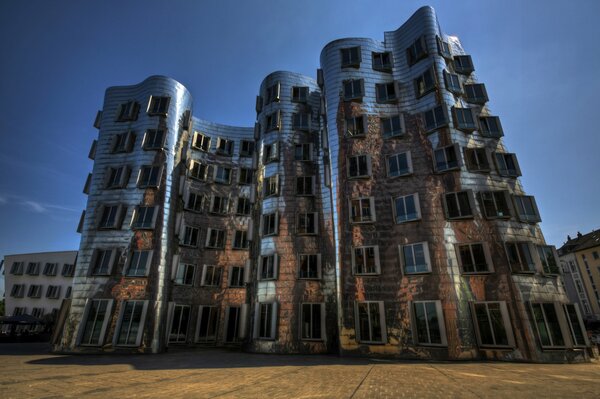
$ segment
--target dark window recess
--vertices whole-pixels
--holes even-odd
[[[480,195],[485,217],[489,219],[500,218],[511,218],[511,213],[507,197],[507,191],[488,191],[486,192],[481,192]]]
[[[253,180],[253,169],[244,168],[240,168],[239,171],[239,184],[247,185],[248,184],[252,184]]]
[[[220,137],[217,140],[216,153],[220,155],[231,156],[233,155],[234,147],[234,140],[224,139]]]
[[[495,157],[498,170],[498,172],[501,176],[512,177],[516,177],[521,176],[520,168],[515,154],[511,153],[495,153]]]
[[[269,104],[273,102],[281,100],[280,99],[280,83],[278,82],[273,85],[269,86],[266,90],[265,101],[265,105]]]
[[[299,277],[303,279],[316,279],[320,278],[320,255],[314,254],[302,254],[298,256],[300,265],[299,270]]]
[[[468,170],[472,172],[481,172],[486,173],[491,171],[491,167],[487,150],[484,148],[465,148],[465,159]]]
[[[392,56],[390,52],[384,52],[380,53],[374,52],[372,54],[372,68],[379,71],[386,72],[392,72]]]
[[[464,91],[467,102],[478,104],[485,104],[488,100],[488,95],[484,84],[465,84],[464,87]]]
[[[251,211],[251,203],[249,198],[239,197],[237,203],[236,211],[236,215],[249,215]]]
[[[361,59],[361,49],[359,45],[355,47],[345,48],[340,50],[341,52],[341,68],[349,67],[353,67],[357,68],[360,67]]]
[[[166,135],[164,130],[151,129],[147,130],[144,139],[143,148],[146,150],[158,150],[163,148],[165,143],[165,139]]]
[[[420,76],[414,81],[415,87],[415,92],[417,97],[421,97],[427,93],[435,89],[436,87],[436,80],[434,71],[433,67],[427,70]]]
[[[348,174],[349,178],[354,178],[365,177],[370,176],[370,168],[369,163],[370,163],[368,155],[359,155],[348,158],[348,163],[349,161]]]
[[[445,195],[445,206],[448,219],[458,219],[473,218],[473,208],[471,200],[471,193],[468,191],[462,191],[458,192],[449,193]]]
[[[470,132],[477,129],[473,112],[472,108],[462,108],[452,107],[452,111],[454,118],[454,124],[457,129],[465,131]]]
[[[128,102],[120,105],[117,118],[117,122],[129,121],[133,121],[137,120],[139,112],[140,106],[137,102],[133,101]]]
[[[396,86],[394,82],[390,82],[388,83],[376,84],[376,97],[377,102],[383,103],[396,102],[398,98],[396,91]]]
[[[255,144],[253,141],[243,140],[240,143],[240,157],[249,157],[253,156],[254,152]]]
[[[434,151],[435,163],[435,172],[444,172],[446,171],[460,169],[461,164],[460,163],[459,154],[457,149],[457,145],[452,145],[440,148],[439,148]]]
[[[309,113],[295,113],[293,114],[292,123],[292,128],[295,130],[299,130],[306,131],[310,130],[310,126],[311,116]]]
[[[407,56],[407,61],[409,66],[412,66],[420,60],[427,57],[427,47],[425,37],[421,36],[406,50]]]
[[[307,87],[301,87],[295,86],[293,87],[292,88],[292,101],[295,102],[307,102],[309,93],[309,88]]]
[[[513,197],[516,209],[516,212],[519,220],[524,222],[533,223],[541,222],[541,220],[537,206],[535,200],[533,196],[519,195],[514,195]]]
[[[354,117],[348,118],[347,117],[345,121],[346,125],[346,135],[349,137],[356,137],[365,136],[366,133],[365,128],[365,116],[361,115]]]
[[[115,136],[112,151],[114,153],[132,152],[135,141],[135,135],[133,132],[129,131],[124,133],[118,134]]]
[[[343,82],[344,92],[344,101],[357,100],[361,100],[364,95],[364,84],[362,79],[354,79],[352,80],[347,80]]]
[[[165,116],[167,113],[170,101],[170,97],[158,97],[152,96],[149,103],[148,112],[149,115],[160,115]]]
[[[464,74],[469,76],[474,70],[474,68],[471,57],[470,55],[458,55],[454,57],[454,69],[456,73]]]
[[[500,121],[499,117],[495,116],[480,116],[479,118],[480,132],[482,136],[494,138],[499,138],[503,136],[503,130]]]
[[[488,262],[484,246],[483,244],[479,243],[475,244],[471,244],[457,245],[457,248],[459,255],[463,273],[483,273],[492,271],[491,266]]]
[[[460,95],[462,94],[462,89],[460,79],[458,75],[444,71],[444,77],[446,89],[451,92],[455,94]]]
[[[452,54],[451,49],[449,43],[444,41],[439,36],[435,38],[437,39],[438,52],[438,54],[447,59],[452,59]]]
[[[402,136],[405,130],[403,117],[400,115],[394,115],[394,116],[383,118],[381,118],[381,127],[384,138],[388,138]]]
[[[425,129],[428,131],[431,131],[436,129],[447,125],[448,121],[447,112],[444,106],[440,105],[430,110],[424,112]]]
[[[506,250],[509,264],[513,273],[531,273],[536,271],[535,263],[532,256],[529,243],[525,242],[506,242]]]
[[[193,140],[192,147],[199,150],[206,152],[208,152],[210,148],[211,138],[208,136],[201,133],[196,132]]]

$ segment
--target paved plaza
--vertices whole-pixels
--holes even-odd
[[[47,346],[40,344],[0,344],[0,398],[60,398],[64,397],[139,398],[269,398],[423,398],[600,398],[600,364],[544,365],[488,362],[394,362],[371,359],[341,358],[334,356],[292,356],[249,354],[217,349],[176,351],[157,355],[118,355],[70,356],[49,354]]]

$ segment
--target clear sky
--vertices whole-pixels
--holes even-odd
[[[593,117],[600,112],[600,44],[600,1],[505,0],[501,1],[335,1],[225,1],[154,1],[27,1],[0,1],[0,257],[13,253],[78,249],[80,236],[74,231],[87,198],[81,192],[92,163],[86,156],[97,131],[92,125],[97,110],[101,108],[105,89],[110,86],[136,84],[152,74],[168,75],[183,83],[194,96],[194,113],[201,118],[226,124],[252,126],[255,118],[254,99],[262,79],[274,70],[291,70],[315,77],[321,49],[331,40],[346,37],[370,37],[383,41],[383,32],[397,29],[419,7],[428,4],[436,9],[443,31],[458,36],[474,61],[478,78],[487,85],[492,110],[502,118],[507,147],[517,154],[523,173],[522,181],[527,192],[536,196],[543,220],[542,227],[548,242],[560,246],[568,235],[600,228],[600,130]]]

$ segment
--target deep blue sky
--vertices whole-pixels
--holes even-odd
[[[33,251],[78,249],[79,236],[74,232],[86,199],[81,190],[93,163],[87,159],[88,148],[98,132],[91,126],[107,86],[135,84],[152,74],[168,75],[185,84],[194,97],[196,115],[216,122],[251,126],[254,120],[254,98],[262,79],[273,70],[290,70],[314,76],[322,47],[332,40],[345,37],[370,37],[383,40],[383,31],[395,30],[419,7],[428,3],[436,8],[443,31],[459,36],[466,50],[472,54],[478,78],[486,84],[493,112],[501,116],[508,148],[519,156],[526,191],[536,196],[543,220],[542,227],[548,242],[560,246],[567,235],[599,228],[600,129],[595,121],[600,111],[599,97],[600,45],[600,1],[429,1],[252,1],[4,1],[0,5],[0,255]]]

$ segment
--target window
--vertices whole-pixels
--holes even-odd
[[[121,205],[105,205],[101,207],[101,215],[99,223],[99,229],[119,229],[121,224],[121,220],[122,216],[125,212],[125,208]]]
[[[473,110],[470,108],[464,108],[452,107],[452,111],[454,116],[454,124],[457,129],[469,132],[477,129],[477,128],[473,114]]]
[[[244,267],[234,266],[230,268],[229,273],[229,280],[228,285],[233,288],[242,287],[244,286]]]
[[[350,199],[350,219],[351,223],[371,223],[376,221],[374,201],[374,197],[363,197],[363,198]]]
[[[471,56],[467,55],[458,55],[454,57],[454,68],[455,72],[460,74],[469,75],[474,71],[474,67],[472,61]]]
[[[201,282],[201,286],[216,287],[220,286],[221,280],[222,268],[217,266],[211,265],[204,265]]]
[[[165,144],[165,140],[166,136],[164,130],[151,129],[146,131],[142,145],[144,150],[159,150],[163,148]]]
[[[265,198],[279,195],[279,176],[280,175],[276,174],[265,178],[264,183],[264,194]]]
[[[58,263],[46,263],[43,272],[43,274],[47,276],[56,276],[58,268]]]
[[[42,285],[30,285],[29,288],[28,293],[28,297],[33,298],[40,298],[41,296],[42,289]]]
[[[196,340],[198,342],[211,342],[216,340],[217,332],[217,328],[219,319],[218,312],[218,307],[214,306],[200,306],[198,317],[198,326]]]
[[[208,169],[206,164],[196,161],[192,160],[190,163],[189,174],[190,177],[196,179],[200,180],[205,181],[207,176],[207,171]]]
[[[596,260],[600,258],[600,256],[598,252],[596,251],[594,251],[593,254],[592,253],[594,259]]]
[[[424,36],[420,36],[406,51],[407,53],[407,61],[409,66],[412,66],[420,60],[427,57],[427,45]]]
[[[14,275],[22,275],[23,273],[24,266],[24,262],[13,262],[12,266],[11,267],[10,273]]]
[[[276,111],[266,116],[265,126],[266,132],[274,130],[279,130],[281,126],[280,125],[280,119],[281,115],[280,111]]]
[[[144,325],[148,301],[133,300],[135,301],[123,301],[121,307],[119,319],[114,338],[114,346],[140,346],[142,337],[144,330]]]
[[[310,126],[311,114],[309,113],[295,113],[293,114],[292,123],[292,129],[297,130],[301,130],[306,131],[310,130]]]
[[[135,210],[132,218],[131,229],[154,229],[155,224],[158,212],[157,207],[151,206],[138,206]]]
[[[92,257],[91,266],[92,264],[91,275],[110,275],[117,255],[117,249],[96,249]]]
[[[350,79],[352,80],[347,80],[343,82],[344,92],[344,101],[356,100],[360,100],[364,95],[364,83],[363,79]]]
[[[140,106],[137,102],[133,101],[129,101],[129,102],[121,104],[119,107],[117,119],[118,122],[133,121],[137,120],[138,115]]]
[[[236,210],[236,215],[249,215],[251,212],[251,203],[249,198],[239,197],[238,198]]]
[[[214,182],[221,184],[230,184],[231,180],[231,172],[232,172],[231,168],[222,166],[217,166],[212,170],[214,170],[214,174],[213,178]]]
[[[445,194],[445,198],[444,205],[446,213],[446,217],[451,220],[456,219],[473,218],[473,209],[475,208],[472,191],[470,190],[464,190],[466,191],[454,192]]]
[[[467,169],[472,172],[478,172],[485,173],[490,172],[491,168],[489,159],[488,152],[485,148],[465,148],[465,158]]]
[[[517,216],[520,221],[525,222],[534,223],[541,222],[541,220],[537,206],[535,200],[534,196],[518,195],[513,195]]]
[[[292,87],[292,101],[295,102],[307,102],[309,91],[309,87],[303,87],[296,86]]]
[[[294,151],[295,160],[300,161],[311,161],[312,159],[312,147],[313,145],[309,143],[303,143],[301,144],[295,144],[295,153]]]
[[[278,254],[274,253],[275,254],[264,255],[259,257],[259,261],[258,280],[270,280],[277,279],[278,269]]]
[[[387,169],[388,177],[395,177],[408,175],[413,173],[412,166],[411,155],[409,151],[403,153],[395,154],[387,157]]]
[[[172,319],[168,341],[170,343],[186,343],[190,312],[190,306],[186,305],[182,305],[174,304],[172,312]]]
[[[61,275],[64,277],[73,277],[75,269],[75,265],[73,264],[64,264],[62,270]]]
[[[347,137],[360,137],[366,135],[366,118],[362,115],[354,117],[348,118],[345,119],[345,131]]]
[[[433,67],[428,69],[420,76],[414,81],[416,97],[418,98],[435,89],[436,87],[436,80],[435,73]]]
[[[106,181],[105,188],[110,189],[115,189],[122,188],[126,187],[129,177],[130,171],[128,166],[123,166],[119,167],[108,167],[105,177]]]
[[[29,262],[27,267],[26,274],[34,276],[39,275],[40,269],[40,263],[38,262]]]
[[[27,313],[27,308],[25,307],[15,307],[13,311],[13,316],[19,316]]]
[[[162,172],[162,166],[142,166],[139,173],[138,180],[137,184],[139,188],[158,187],[160,183]]]
[[[505,246],[510,267],[513,273],[532,273],[536,271],[536,267],[532,255],[530,244],[526,242],[506,242]]]
[[[20,298],[22,298],[24,295],[25,288],[25,284],[16,284],[12,286],[11,293],[11,297]]]
[[[196,247],[197,245],[199,233],[199,229],[194,227],[186,226],[185,225],[184,230],[183,238],[180,242],[180,245],[185,246]]]
[[[466,100],[471,103],[484,104],[488,101],[488,97],[486,89],[484,84],[468,84],[464,86],[464,91],[466,96]]]
[[[353,270],[355,275],[378,275],[381,271],[380,267],[379,248],[378,246],[363,246],[361,247],[354,247],[352,250],[352,260]]]
[[[132,152],[135,141],[135,134],[131,131],[115,135],[113,140],[112,153],[123,153]]]
[[[498,169],[498,173],[502,176],[511,177],[517,177],[522,175],[520,169],[515,153],[495,153],[495,157],[496,163]]]
[[[441,301],[419,301],[413,302],[412,307],[414,314],[414,332],[415,342],[420,345],[435,345],[446,346],[447,342]]]
[[[506,304],[503,300],[499,302],[472,302],[471,305],[478,343],[480,347],[514,347],[515,345],[510,321]]]
[[[409,195],[397,197],[393,199],[394,205],[394,214],[395,220],[397,224],[409,221],[418,220],[421,218],[421,215],[419,203],[419,197],[417,193]]]
[[[403,273],[408,274],[429,273],[432,269],[428,246],[428,242],[421,242],[417,243],[409,244],[399,246],[400,253],[400,257],[403,267]]]
[[[447,125],[448,121],[447,112],[444,106],[438,106],[430,110],[424,112],[425,127],[427,131],[435,130],[436,129]]]
[[[192,148],[202,151],[207,152],[210,150],[211,138],[208,136],[199,132],[194,132],[194,135],[192,143]]]
[[[348,178],[356,178],[369,177],[371,174],[371,160],[369,155],[356,155],[348,158]]]
[[[389,83],[376,84],[376,98],[377,102],[382,103],[394,102],[397,100],[396,87],[394,82],[387,82]]]
[[[38,318],[42,318],[44,314],[44,308],[34,308],[33,307],[31,316]]]
[[[268,87],[267,86],[265,97],[265,105],[280,100],[280,84],[281,83],[277,82],[276,83]]]
[[[503,130],[500,121],[499,117],[495,116],[480,116],[479,118],[480,132],[483,136],[488,137],[495,138],[499,138],[503,136]]]
[[[253,182],[253,175],[254,171],[253,169],[245,168],[241,168],[239,169],[238,182],[239,184],[244,185],[252,184]]]
[[[236,230],[234,234],[234,238],[232,246],[233,249],[248,249],[249,247],[249,242],[247,238],[247,231],[240,230]]]
[[[301,336],[300,338],[304,340],[323,340],[325,336],[325,303],[301,303],[300,309],[301,313],[300,317],[301,323],[300,328]]]
[[[314,186],[315,178],[314,176],[300,176],[296,178],[296,195],[301,196],[311,196],[315,194]]]
[[[61,287],[59,286],[53,285],[49,285],[46,292],[46,298],[54,299],[58,299],[60,295]]]
[[[131,254],[131,258],[128,267],[126,276],[133,277],[147,276],[149,271],[152,258],[153,251],[149,250],[134,250]]]
[[[162,97],[152,96],[151,95],[147,113],[150,115],[159,115],[166,116],[168,109],[170,101],[170,97]]]
[[[232,156],[234,151],[234,140],[224,139],[218,136],[217,140],[216,153],[220,155],[228,156]]]
[[[511,218],[511,213],[508,201],[508,191],[488,191],[486,192],[480,192],[480,196],[483,207],[484,213],[486,218],[490,219],[497,218]]]
[[[299,279],[321,279],[321,254],[299,254]]]
[[[487,245],[480,243],[474,243],[470,244],[458,244],[455,246],[459,265],[462,269],[462,273],[467,274],[484,273],[493,272],[493,266]]]
[[[185,209],[196,212],[202,212],[202,211],[204,207],[204,202],[205,198],[202,194],[191,192],[188,195],[188,197],[187,202],[185,206]]]
[[[279,145],[278,141],[268,145],[264,145],[264,163],[268,163],[276,161],[278,161],[279,157]]]
[[[107,325],[109,321],[113,302],[112,300],[104,299],[106,300],[99,299],[101,300],[88,300],[85,312],[83,318],[84,322],[82,323],[80,328],[79,345],[92,346],[101,346],[103,343]]]
[[[68,286],[66,292],[65,297],[66,299],[71,298],[72,291],[72,287],[70,286]]]
[[[446,89],[451,92],[458,95],[462,94],[462,89],[459,77],[457,74],[453,74],[446,71],[444,71],[444,75],[445,85]]]
[[[361,60],[361,49],[360,46],[345,48],[341,49],[341,68],[349,67],[353,67],[357,68],[360,67]]]
[[[225,215],[228,213],[229,207],[229,198],[215,195],[211,198],[210,209],[210,213],[221,215]]]
[[[278,305],[276,302],[266,303],[261,303],[259,302],[256,307],[255,311],[254,330],[254,335],[256,339],[263,339],[272,340],[276,339],[277,331]]]
[[[460,169],[461,165],[458,144],[454,144],[434,150],[435,166],[435,172],[443,172],[453,170]]]
[[[452,59],[452,54],[450,46],[448,42],[443,41],[443,39],[438,36],[437,38],[436,36],[438,48],[438,53],[443,57],[448,59]]]
[[[364,343],[386,343],[387,341],[384,304],[382,301],[368,301],[366,302],[355,302],[356,337],[359,342]]]
[[[403,115],[396,115],[388,117],[381,118],[381,127],[382,133],[384,138],[398,137],[404,135],[405,129],[404,119]]]
[[[375,70],[385,72],[391,72],[393,63],[392,62],[392,57],[391,52],[384,52],[380,53],[374,52],[372,54],[372,68]]]
[[[557,255],[555,253],[555,249],[553,246],[543,245],[538,245],[537,248],[538,254],[542,265],[543,273],[551,275],[556,275],[560,274],[559,264]]]
[[[278,234],[278,213],[276,212],[274,213],[264,214],[261,221],[262,225],[261,228],[263,237],[264,236],[274,235]]]
[[[297,218],[296,231],[298,235],[309,235],[318,234],[318,212],[310,212],[308,213],[298,213]]]
[[[252,157],[254,153],[254,150],[255,144],[253,141],[245,140],[241,140],[240,145],[240,157]]]
[[[564,347],[565,343],[562,331],[558,317],[557,304],[553,303],[531,303],[531,308],[533,316],[533,320],[535,324],[542,348]]]
[[[188,264],[180,263],[178,265],[174,282],[175,284],[189,286],[193,286],[195,277],[196,270],[196,266],[192,264]]]
[[[572,340],[575,347],[584,347],[589,345],[587,338],[587,334],[582,317],[577,304],[564,304],[563,306],[568,322]]]
[[[207,231],[207,236],[205,246],[206,248],[219,249],[224,249],[225,246],[226,232],[225,230],[214,229],[209,227]]]

